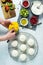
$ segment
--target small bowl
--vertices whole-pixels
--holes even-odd
[[[22,18],[20,22],[20,25],[25,26],[29,25],[28,24],[28,19],[24,18]],[[25,24],[22,24],[22,21],[23,19],[27,21],[26,22]]]
[[[28,0],[23,0],[22,4],[22,6],[22,7],[27,8],[30,6],[30,2]],[[25,3],[27,1],[28,6],[27,4],[27,6],[25,5],[23,5],[24,1]]]
[[[38,17],[37,16],[33,16],[30,18],[30,22],[32,25],[36,25],[38,22]]]

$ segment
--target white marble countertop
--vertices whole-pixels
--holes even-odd
[[[8,52],[8,43],[6,41],[0,42],[0,65],[43,65],[43,15],[41,15],[39,19],[39,22],[42,22],[42,25],[36,27],[38,28],[34,31],[29,29],[23,29],[19,31],[24,31],[29,33],[33,35],[36,39],[38,41],[38,45],[39,47],[37,56],[32,60],[26,63],[20,63],[13,60],[10,56]],[[15,3],[15,2],[17,3],[16,8],[17,6],[16,11],[17,16],[14,18],[9,19],[12,21],[17,21],[17,19],[19,15],[19,10],[21,9],[17,10],[18,9],[18,5],[17,7],[18,3],[19,5],[18,0],[17,1],[15,0],[16,1],[14,2],[14,0],[12,1]],[[0,27],[0,35],[5,34],[7,31],[6,27],[5,29],[1,24]],[[1,5],[0,7],[0,17],[3,18],[4,18],[1,8]],[[19,1],[20,1],[21,0],[19,0]]]

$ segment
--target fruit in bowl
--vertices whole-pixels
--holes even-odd
[[[20,25],[25,26],[29,25],[28,24],[28,20],[26,18],[22,18],[20,22]]]
[[[14,29],[15,32],[18,32],[19,30],[19,26],[18,22],[12,22],[9,26],[8,30],[9,29],[10,30]]]
[[[38,20],[38,17],[36,16],[32,16],[30,19],[30,23],[33,25],[37,24]]]
[[[30,6],[30,2],[27,0],[23,0],[22,5],[24,8],[28,8]]]
[[[29,13],[29,11],[27,9],[23,8],[20,10],[20,15],[23,17],[28,17]]]

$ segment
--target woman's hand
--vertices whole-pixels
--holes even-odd
[[[0,37],[0,41],[9,40],[15,37],[15,33],[16,34],[13,29],[10,31],[5,35]]]
[[[0,18],[0,24],[7,28],[10,26],[8,25],[12,23],[8,20],[4,20]]]
[[[2,25],[6,27],[7,29],[11,23],[9,20],[6,20],[2,22]]]
[[[6,40],[9,40],[15,37],[15,33],[16,34],[13,29],[9,31],[6,35]]]

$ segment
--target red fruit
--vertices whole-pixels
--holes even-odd
[[[9,6],[6,5],[5,8],[5,9],[8,13],[9,9]]]
[[[30,22],[32,25],[37,24],[38,20],[38,18],[36,16],[32,16],[30,20]]]
[[[23,4],[26,8],[29,4],[28,1],[24,1]]]
[[[11,2],[11,0],[6,0],[9,2]]]

